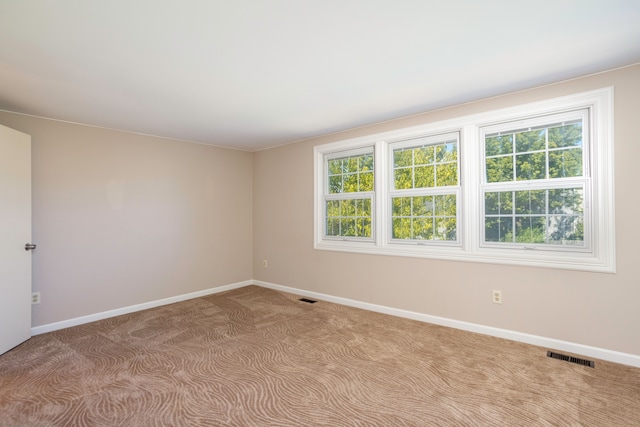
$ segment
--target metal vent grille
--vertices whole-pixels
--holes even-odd
[[[306,298],[300,298],[299,301],[311,304],[313,304],[317,302],[318,301]]]
[[[595,363],[594,361],[578,358],[550,351],[548,351],[546,356],[552,358],[562,360],[581,365],[593,368],[595,368]]]

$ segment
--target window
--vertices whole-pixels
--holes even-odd
[[[588,152],[588,109],[558,115],[482,128],[484,157],[483,168],[484,236],[483,243],[489,245],[512,245],[542,249],[568,247],[572,250],[589,249],[590,238],[585,238],[585,229],[590,230],[590,219],[585,210],[585,195],[590,193],[590,179],[587,166]]]
[[[458,154],[458,133],[438,136],[426,137],[390,144],[393,167],[390,196],[391,214],[391,239],[395,241],[448,242],[458,242],[458,216],[457,201],[459,197]]]
[[[467,261],[499,263],[607,272],[615,272],[615,239],[613,183],[612,88],[601,90],[384,133],[315,147],[315,249]]]
[[[363,150],[340,153],[334,153],[325,156],[325,169],[326,183],[324,199],[325,217],[325,238],[331,238],[372,239],[372,210],[374,190],[374,174],[373,170],[374,162],[373,150],[369,148]]]

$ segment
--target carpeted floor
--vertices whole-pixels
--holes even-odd
[[[254,286],[239,289],[37,336],[0,357],[0,426],[477,426],[640,426],[640,369],[597,360],[592,368],[546,357],[547,349],[323,302],[309,304],[298,301],[298,297]]]

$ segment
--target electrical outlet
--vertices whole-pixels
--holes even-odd
[[[32,295],[32,305],[39,304],[41,303],[41,293],[39,292],[33,292]]]
[[[263,264],[263,268],[265,268],[265,270],[268,266],[268,262],[265,258],[262,263]]]
[[[502,302],[502,291],[500,290],[493,290],[492,293],[492,299],[493,303],[497,304],[501,304]]]

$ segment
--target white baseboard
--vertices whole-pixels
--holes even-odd
[[[311,298],[381,313],[439,325],[472,332],[498,337],[556,350],[563,351],[636,367],[640,367],[640,356],[632,354],[619,352],[565,341],[508,330],[445,318],[363,302],[289,287],[261,281],[253,281],[254,285]]]
[[[275,290],[362,309],[463,330],[507,339],[556,350],[559,350],[640,368],[640,356],[631,354],[539,336],[435,316],[399,309],[354,300],[255,280],[249,280],[231,284],[125,307],[34,327],[30,330],[33,336],[112,317],[144,310],[239,288],[253,284]]]
[[[253,284],[251,280],[231,284],[167,298],[125,307],[61,321],[34,327],[31,330],[32,336],[96,321],[121,315],[157,307],[196,298],[239,288]]]

